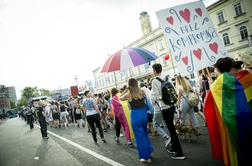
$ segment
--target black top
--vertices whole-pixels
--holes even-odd
[[[131,107],[131,109],[134,109],[141,108],[145,107],[145,99],[143,98],[141,99],[133,99],[130,101],[129,102],[129,103]]]
[[[65,106],[66,105],[61,105],[60,108],[60,112],[65,112],[66,111]]]
[[[37,113],[39,121],[45,121],[45,118],[42,112],[44,111],[42,107],[39,107],[37,108],[38,112]]]

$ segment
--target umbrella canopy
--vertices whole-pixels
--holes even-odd
[[[101,71],[102,72],[107,72],[120,71],[143,64],[147,63],[158,58],[156,55],[149,51],[145,49],[141,48],[125,48],[121,50],[110,56],[109,58],[104,65]]]

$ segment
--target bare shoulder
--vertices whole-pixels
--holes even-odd
[[[143,97],[146,96],[145,91],[141,89],[140,92]]]
[[[126,92],[126,93],[120,96],[120,100],[125,101],[123,100],[128,100],[132,97],[131,96],[129,92]]]

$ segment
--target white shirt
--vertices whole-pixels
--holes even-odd
[[[163,102],[162,97],[161,87],[161,83],[158,79],[154,78],[152,81],[151,97],[151,101],[154,107],[155,111],[159,111],[160,109],[162,110],[170,108],[171,107],[167,105]],[[166,78],[163,76],[157,76],[163,80]],[[157,103],[159,104],[156,104]]]
[[[151,92],[148,88],[144,87],[142,87],[141,90],[143,90],[145,94],[147,99],[151,100]]]

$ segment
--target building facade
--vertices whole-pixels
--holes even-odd
[[[8,95],[7,95],[10,100],[11,101],[15,103],[17,103],[17,101],[16,90],[14,86],[9,86],[11,87],[7,87],[7,91]]]
[[[2,113],[3,109],[7,110],[11,108],[10,104],[10,100],[8,96],[8,88],[6,86],[2,85],[0,85],[0,114]]]
[[[140,15],[140,23],[143,35],[140,39],[138,39],[127,46],[128,48],[133,47],[137,47],[144,48],[156,54],[159,58],[151,63],[138,66],[124,71],[108,73],[100,73],[100,68],[95,69],[93,72],[95,83],[95,88],[97,92],[109,90],[113,87],[117,87],[120,88],[127,84],[127,80],[132,77],[133,77],[139,80],[147,80],[152,77],[152,72],[151,65],[154,63],[158,63],[162,64],[164,74],[173,77],[176,72],[177,74],[176,64],[172,63],[172,59],[170,56],[169,60],[165,60],[164,57],[166,55],[172,56],[169,53],[169,48],[167,48],[167,44],[161,28],[159,27],[153,30],[151,24],[148,13],[143,11]],[[223,40],[223,42],[227,50],[232,57],[236,57],[240,53],[252,50],[249,46],[249,38],[252,33],[252,10],[249,10],[252,5],[252,0],[220,0],[215,3],[211,5],[207,8],[209,12],[210,17],[219,35]]]
[[[207,8],[212,21],[219,35],[222,39],[225,46],[230,56],[234,58],[238,57],[238,53],[239,54],[249,51],[252,52],[251,44],[250,46],[249,43],[251,43],[252,27],[252,9],[251,11],[252,4],[252,0],[220,0],[215,3],[211,5]]]

